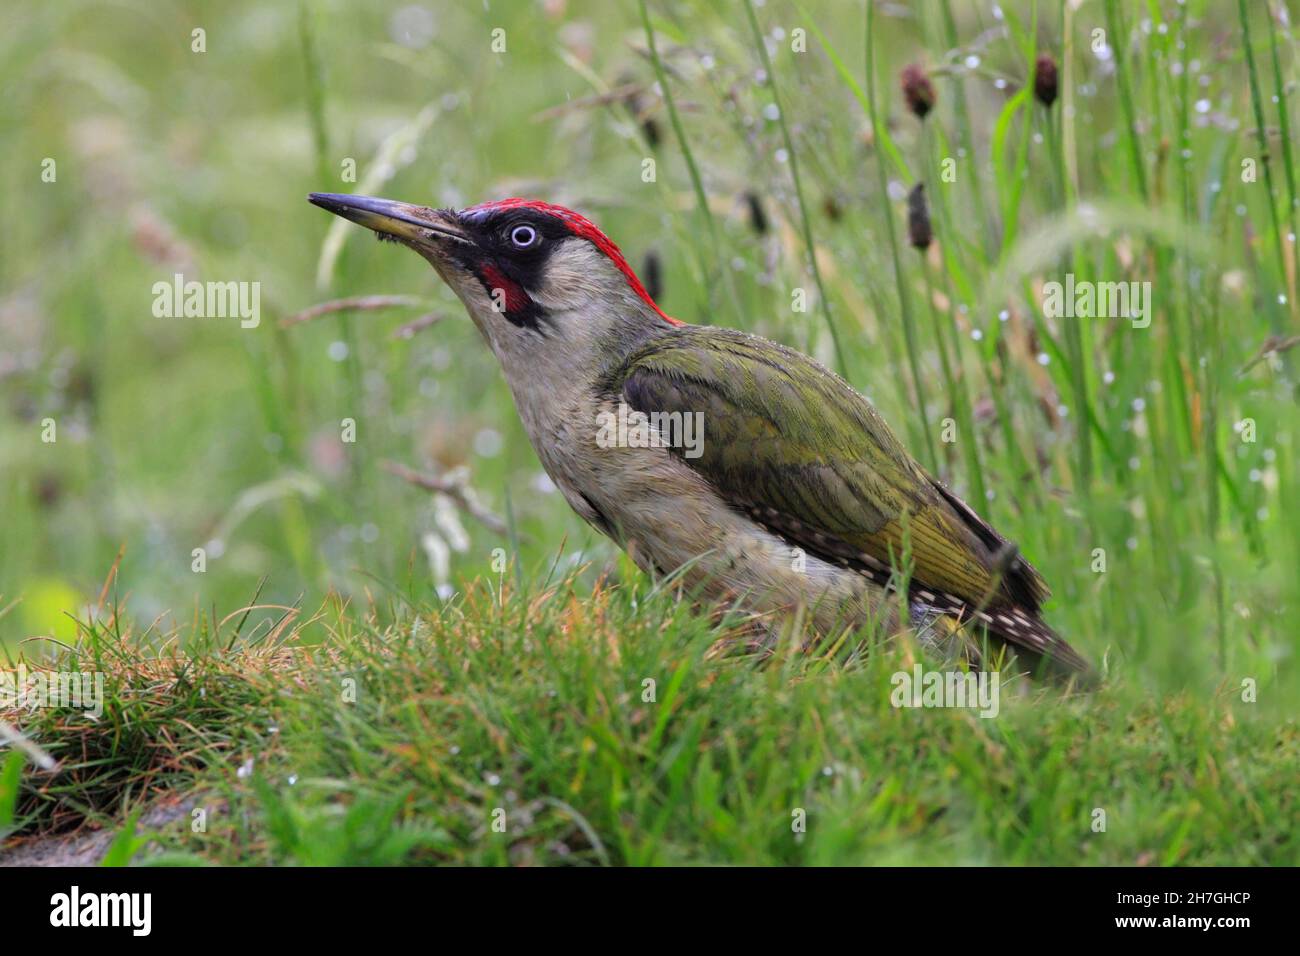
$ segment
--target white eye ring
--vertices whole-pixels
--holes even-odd
[[[518,225],[511,230],[510,237],[513,244],[518,248],[527,248],[533,245],[536,241],[538,237],[537,231],[531,226],[527,225]]]

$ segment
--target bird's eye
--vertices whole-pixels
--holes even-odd
[[[516,248],[523,249],[528,248],[536,244],[539,237],[537,232],[532,226],[526,225],[517,225],[511,230],[510,237],[511,242]]]

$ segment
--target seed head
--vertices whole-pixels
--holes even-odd
[[[1058,93],[1058,73],[1057,64],[1050,54],[1044,53],[1038,56],[1035,63],[1034,80],[1034,92],[1037,99],[1046,107],[1050,108],[1056,100]]]
[[[904,98],[908,107],[918,118],[923,119],[933,107],[937,97],[934,87],[922,66],[914,63],[905,67],[900,74],[900,82]]]
[[[768,220],[761,199],[757,193],[748,189],[743,196],[747,209],[751,228],[759,235],[767,234],[768,229]]]
[[[650,297],[656,300],[660,298],[663,292],[663,282],[660,256],[653,248],[646,252],[643,263],[642,274],[645,288]]]
[[[932,241],[933,236],[927,201],[925,196],[923,183],[918,182],[908,195],[908,216],[909,242],[915,248],[922,251],[928,248]]]

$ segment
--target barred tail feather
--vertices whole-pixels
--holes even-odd
[[[1090,665],[1078,652],[1039,617],[1020,608],[1003,606],[978,608],[945,594],[917,589],[912,596],[924,606],[938,612],[975,638],[981,630],[1009,645],[1021,656],[1032,662],[1034,671],[1045,670],[1091,683],[1097,677]]]

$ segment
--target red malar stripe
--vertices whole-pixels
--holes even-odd
[[[517,283],[507,277],[494,265],[485,265],[481,271],[481,279],[492,289],[502,289],[505,310],[510,313],[520,312],[527,308],[529,301],[529,297]]]

